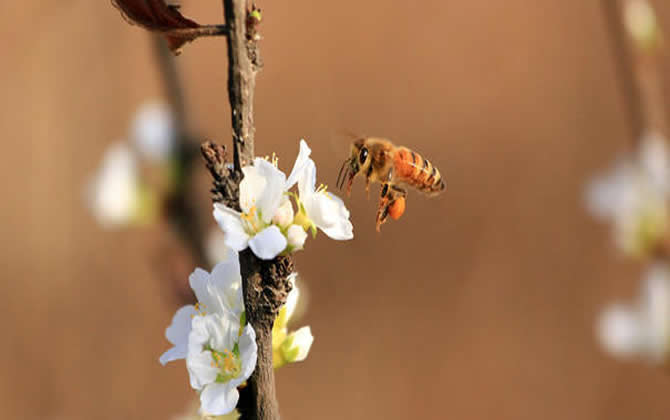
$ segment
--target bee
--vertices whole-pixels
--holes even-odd
[[[350,194],[354,178],[360,174],[366,178],[366,190],[369,196],[369,183],[378,182],[382,185],[379,205],[376,217],[376,230],[380,232],[380,226],[387,221],[388,215],[395,220],[399,219],[405,211],[407,191],[403,187],[410,186],[429,196],[433,196],[442,192],[447,187],[438,170],[425,158],[406,147],[394,145],[391,141],[381,138],[368,137],[358,139],[352,144],[350,157],[345,160],[339,172],[337,182],[338,189],[342,189],[346,181],[346,194]]]

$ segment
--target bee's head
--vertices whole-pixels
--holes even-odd
[[[350,157],[345,160],[338,175],[337,184],[338,188],[342,189],[346,179],[347,183],[347,194],[349,194],[352,186],[353,180],[359,173],[367,169],[370,164],[369,151],[365,143],[365,139],[362,138],[352,143]]]

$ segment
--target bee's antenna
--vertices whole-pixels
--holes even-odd
[[[341,189],[349,171],[348,165],[351,161],[351,157],[345,160],[342,165],[337,178],[336,185],[338,189]],[[344,173],[344,178],[342,175],[345,168],[346,167],[348,168],[347,169]]]

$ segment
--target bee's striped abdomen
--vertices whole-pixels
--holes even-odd
[[[417,153],[404,147],[399,147],[396,151],[394,158],[394,176],[397,181],[403,182],[418,189],[423,192],[431,194],[440,192],[445,189],[445,184],[441,177],[439,170],[428,161]]]

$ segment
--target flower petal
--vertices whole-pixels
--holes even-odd
[[[196,268],[189,277],[189,283],[199,303],[204,306],[205,311],[214,311],[218,308],[219,304],[218,300],[215,295],[212,294],[209,289],[210,273],[200,268]]]
[[[255,255],[262,259],[267,260],[273,259],[285,249],[287,245],[287,241],[285,237],[277,226],[272,225],[262,231],[249,240],[249,247],[251,248]]]
[[[172,361],[185,358],[187,353],[188,345],[188,337],[191,330],[192,315],[196,314],[195,308],[191,305],[187,305],[178,310],[173,317],[171,325],[166,330],[166,337],[174,346],[161,355],[159,359],[160,363],[164,365],[169,362]]]
[[[613,305],[601,315],[598,328],[598,332],[601,343],[606,350],[616,356],[623,357],[630,357],[640,350],[642,334],[639,316],[636,312],[625,306],[621,305]]]
[[[243,381],[250,377],[255,369],[257,361],[257,348],[255,331],[251,324],[247,324],[243,330],[239,340],[240,357],[242,364],[242,371],[240,377]]]
[[[293,333],[293,345],[298,349],[298,353],[293,362],[297,362],[305,360],[311,348],[314,338],[311,332],[311,328],[308,326],[299,329]]]
[[[240,251],[244,249],[248,246],[249,235],[245,232],[240,219],[240,214],[233,210],[226,207],[219,203],[215,203],[213,214],[216,221],[224,232],[225,236],[224,240],[225,245],[236,251]]]
[[[214,268],[209,279],[210,281],[208,286],[210,295],[215,296],[221,313],[225,312],[229,312],[239,319],[241,313],[244,309],[241,284],[239,257],[237,252],[229,248],[225,260],[217,264]]]
[[[316,183],[316,165],[312,159],[308,159],[304,166],[304,168],[301,175],[299,175],[298,182],[298,189],[301,200],[308,199],[311,195],[315,193]]]
[[[237,404],[239,397],[239,393],[236,387],[229,382],[225,383],[213,383],[206,386],[200,395],[201,405],[201,409],[204,414],[213,415],[222,415],[227,414],[234,410]]]
[[[322,231],[331,238],[337,240],[348,240],[353,238],[353,226],[349,220],[350,214],[343,202],[340,198],[330,193],[316,193],[307,200],[304,203],[307,214]]]
[[[291,317],[294,312],[297,305],[300,294],[300,292],[296,281],[297,277],[297,273],[293,273],[289,275],[288,279],[292,284],[292,289],[287,298],[285,306],[286,310],[286,320],[288,321]]]
[[[256,158],[254,161],[254,167],[265,180],[265,186],[261,194],[255,197],[258,210],[261,214],[262,219],[265,223],[269,223],[282,202],[286,188],[286,175],[278,169],[272,164],[264,159]],[[242,183],[240,186],[240,195],[242,195]]]
[[[304,139],[300,139],[299,153],[297,157],[292,170],[286,182],[286,188],[287,190],[297,183],[299,178],[302,174],[309,160],[309,157],[311,153],[311,150]]]

